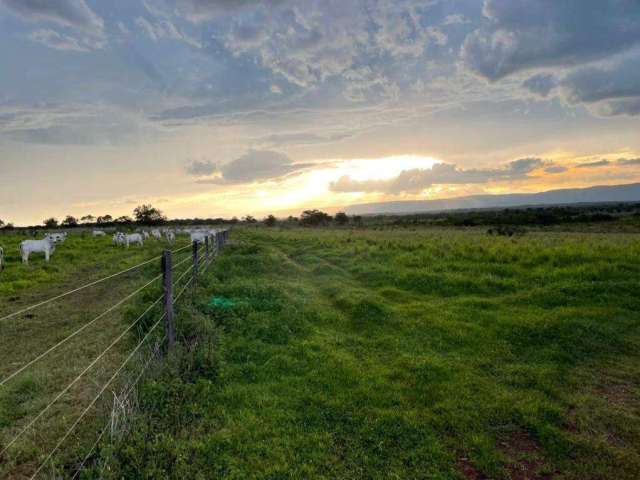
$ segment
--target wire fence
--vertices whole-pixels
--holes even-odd
[[[115,302],[48,348],[29,359],[0,381],[0,391],[14,380],[51,355],[73,339],[87,333],[89,328],[136,297],[147,291],[161,279],[162,294],[154,297],[142,312],[132,321],[97,355],[41,409],[14,434],[9,441],[3,442],[0,459],[4,460],[14,447],[27,433],[35,430],[42,419],[82,379],[125,338],[129,337],[134,328],[138,328],[142,338],[135,346],[106,382],[102,384],[97,393],[37,466],[30,478],[34,479],[41,475],[46,465],[54,460],[57,453],[131,361],[149,341],[164,321],[165,332],[147,360],[142,362],[142,367],[133,381],[126,386],[121,396],[117,397],[121,403],[127,400],[160,350],[170,348],[174,337],[173,315],[174,306],[189,287],[195,288],[198,275],[208,268],[225,245],[229,234],[227,229],[196,236],[190,244],[174,250],[165,250],[163,254],[126,269],[91,282],[24,308],[0,318],[0,323],[75,294],[153,263],[160,261],[160,273]],[[75,471],[72,478],[76,478],[81,472],[113,422],[112,417],[103,428]],[[190,248],[191,254],[173,264],[173,256]],[[144,328],[145,319],[153,315],[155,321],[150,327]],[[161,308],[161,314],[153,312]],[[188,280],[183,282],[188,275]]]

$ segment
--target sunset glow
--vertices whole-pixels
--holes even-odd
[[[0,219],[18,224],[38,224],[47,216],[128,215],[139,203],[152,203],[171,217],[265,215],[272,212],[295,213],[307,208],[341,209],[355,203],[442,198],[489,193],[531,192],[551,189],[640,182],[640,89],[640,41],[631,10],[613,8],[601,14],[611,46],[590,49],[563,9],[539,16],[533,2],[518,0],[518,12],[526,22],[514,23],[510,3],[485,0],[459,2],[359,1],[340,3],[310,0],[299,4],[283,1],[266,8],[260,1],[235,3],[155,0],[116,2],[88,0],[51,0],[51,6],[0,0],[0,56],[7,67],[0,79]],[[546,43],[534,42],[540,29],[549,32]],[[632,25],[621,34],[615,25]]]

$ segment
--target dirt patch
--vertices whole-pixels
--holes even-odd
[[[610,383],[601,388],[601,393],[609,404],[617,406],[628,406],[634,404],[634,395],[630,386],[622,383]]]
[[[554,475],[540,473],[541,470],[545,463],[539,446],[534,438],[526,432],[520,431],[516,431],[499,441],[497,446],[502,453],[507,457],[508,461],[505,469],[507,476],[510,480],[551,480]]]
[[[490,479],[476,468],[468,457],[460,457],[457,462],[457,466],[458,470],[466,479],[471,480],[488,480]]]

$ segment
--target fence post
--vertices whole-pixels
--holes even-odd
[[[208,233],[205,237],[205,255],[207,259],[209,258],[210,250],[209,234]]]
[[[167,346],[169,350],[172,347],[175,340],[175,336],[173,320],[173,293],[172,270],[172,252],[169,250],[164,250],[161,261],[161,266],[163,278],[164,308],[165,314],[164,318],[165,332],[167,340]]]
[[[192,276],[192,289],[195,290],[196,285],[197,281],[198,265],[198,242],[194,240],[192,247],[192,259],[193,263]]]

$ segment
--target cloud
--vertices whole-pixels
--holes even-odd
[[[50,21],[65,26],[72,27],[90,34],[97,35],[102,35],[104,26],[103,20],[88,7],[84,0],[0,0],[5,5],[15,13],[25,19],[31,21]]]
[[[162,19],[152,22],[143,17],[138,17],[135,22],[149,38],[155,42],[164,39],[184,42],[196,48],[202,48],[202,44],[190,36],[180,31],[169,19]]]
[[[349,133],[338,133],[327,135],[319,135],[314,133],[301,132],[297,133],[274,134],[261,138],[257,143],[262,144],[279,146],[286,145],[311,145],[336,142],[350,137],[353,135]]]
[[[544,172],[547,173],[552,174],[556,174],[565,172],[569,169],[568,168],[564,166],[555,164],[550,164],[544,168]]]
[[[596,110],[605,115],[613,115],[622,114],[635,115],[639,113],[637,107],[640,101],[640,48],[632,51],[628,54],[618,56],[614,60],[597,65],[577,69],[570,73],[561,81],[562,94],[569,104],[595,104]]]
[[[303,163],[294,163],[288,156],[281,152],[262,150],[250,150],[240,157],[230,162],[219,167],[220,176],[212,179],[206,179],[198,180],[198,183],[227,184],[235,184],[261,182],[281,178],[287,175],[301,172],[312,167],[315,164]]]
[[[620,116],[618,115],[636,116],[640,115],[640,98],[632,98],[630,99],[617,99],[608,101],[598,107],[597,112],[603,116]]]
[[[531,92],[541,97],[547,97],[552,89],[554,89],[557,85],[557,81],[554,75],[548,74],[537,74],[530,77],[523,82],[522,86]]]
[[[620,165],[627,166],[631,166],[640,165],[640,158],[635,158],[629,159],[625,158],[621,158],[616,161]]]
[[[495,81],[515,72],[534,68],[575,65],[604,58],[640,44],[640,3],[635,0],[617,0],[609,3],[598,0],[568,0],[558,1],[526,0],[485,0],[482,14],[486,17],[485,24],[468,35],[464,42],[461,53],[464,64],[473,72],[491,81]]]
[[[604,159],[600,160],[591,162],[583,163],[576,165],[576,168],[597,168],[606,166],[610,165],[611,161]]]
[[[193,160],[185,166],[185,170],[188,174],[199,177],[204,176],[208,176],[212,175],[218,171],[217,165],[213,162],[209,160]]]
[[[470,19],[469,21],[464,15],[460,14],[452,14],[446,16],[441,24],[442,25],[460,25],[470,23]]]
[[[233,57],[250,59],[280,80],[286,80],[293,88],[309,90],[321,84],[333,81],[346,91],[346,98],[361,101],[369,97],[392,98],[398,90],[398,83],[407,82],[406,72],[424,67],[426,51],[430,48],[446,48],[449,40],[447,35],[435,25],[429,25],[426,10],[430,4],[406,0],[355,0],[347,2],[340,0],[305,0],[298,2],[279,1],[267,2],[240,2],[233,7],[227,2],[206,2],[189,0],[191,11],[217,12],[211,17],[216,37]],[[242,9],[241,13],[225,16],[224,14]]]
[[[147,122],[142,122],[138,115],[121,109],[104,106],[63,104],[57,105],[38,104],[33,106],[0,105],[0,144],[4,138],[24,143],[56,145],[111,145],[132,142],[145,134],[154,139],[156,132]]]
[[[286,0],[187,0],[178,0],[179,8],[183,15],[190,20],[196,22],[206,21],[218,16],[234,13],[240,10],[261,5],[270,8],[286,2]]]
[[[80,43],[79,40],[73,37],[59,33],[55,31],[47,29],[33,31],[29,36],[29,39],[33,41],[54,49],[68,51],[87,52],[91,50]]]
[[[511,162],[501,168],[483,169],[462,169],[453,164],[443,163],[436,164],[430,169],[415,169],[402,171],[397,177],[387,180],[377,180],[357,181],[345,175],[329,185],[332,192],[382,192],[396,194],[404,192],[417,193],[434,185],[469,184],[485,183],[491,181],[509,181],[529,178],[529,173],[543,166],[545,162],[538,158],[523,158]]]

